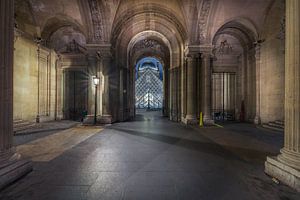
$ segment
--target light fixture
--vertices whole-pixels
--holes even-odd
[[[96,76],[93,77],[93,82],[95,86],[98,86],[100,82],[100,79]]]
[[[93,76],[93,82],[95,86],[95,105],[94,120],[94,125],[96,125],[97,121],[97,96],[98,86],[100,82],[100,80],[97,76]]]

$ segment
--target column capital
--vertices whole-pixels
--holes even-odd
[[[190,58],[199,58],[200,54],[199,49],[197,46],[186,46],[185,51],[184,49],[185,57]]]
[[[86,56],[87,60],[90,61],[96,61],[100,60],[100,58],[97,53],[98,52],[90,52],[92,51],[88,52],[88,54]]]
[[[207,55],[206,54],[212,55],[213,46],[211,45],[190,45],[186,46],[184,51],[186,56],[187,57],[191,57],[191,55],[193,55],[197,54],[198,55],[203,54]]]
[[[213,57],[212,53],[211,52],[207,52],[205,51],[206,52],[201,52],[201,58],[204,59],[209,59]]]
[[[100,59],[111,59],[112,57],[111,44],[87,44],[86,47],[89,53],[97,55]]]

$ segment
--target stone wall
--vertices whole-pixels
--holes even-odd
[[[38,115],[40,115],[40,120],[43,121],[53,120],[56,112],[55,102],[56,98],[56,72],[55,65],[56,55],[54,51],[41,47],[39,53],[37,44],[33,40],[22,37],[17,37],[15,42],[14,59],[14,119],[19,119],[31,121],[35,121]]]
[[[284,33],[280,31],[285,30],[281,23],[283,19],[284,15],[284,5],[279,1],[275,1],[275,2],[270,11],[266,20],[266,27],[263,36],[266,41],[262,43],[261,56],[261,119],[262,123],[277,120],[284,120],[284,84],[285,86],[284,75],[285,74],[284,65],[285,61],[284,56]]]

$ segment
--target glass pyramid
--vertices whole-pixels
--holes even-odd
[[[135,87],[136,95],[136,108],[139,109],[161,109],[163,105],[163,81],[160,79],[159,70],[150,66],[143,66],[145,67],[139,69],[138,72],[138,77],[136,81]]]

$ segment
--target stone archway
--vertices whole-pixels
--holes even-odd
[[[164,101],[163,112],[164,116],[168,116],[172,120],[179,121],[181,112],[181,90],[180,92],[181,77],[184,61],[184,43],[187,34],[183,31],[185,30],[177,18],[168,11],[162,12],[160,8],[155,9],[155,5],[152,7],[147,7],[151,12],[158,13],[150,19],[147,14],[148,11],[139,12],[144,7],[134,7],[130,13],[124,13],[115,19],[114,25],[112,32],[112,47],[115,60],[115,66],[119,71],[120,82],[119,87],[119,111],[113,111],[119,115],[119,122],[135,116],[135,82],[134,78],[135,70],[135,66],[138,60],[144,57],[156,57],[164,63]],[[150,24],[146,22],[150,20]]]
[[[170,104],[169,91],[170,84],[169,82],[170,78],[169,77],[169,72],[171,60],[171,51],[169,46],[168,40],[160,34],[155,32],[143,32],[134,37],[129,44],[127,49],[128,53],[127,55],[129,68],[130,72],[130,76],[129,79],[131,80],[129,88],[129,92],[131,101],[130,104],[131,110],[135,111],[135,67],[138,61],[146,57],[153,57],[158,59],[163,65],[163,87],[164,95],[163,93],[164,98],[163,105],[163,116],[169,116],[169,102]],[[132,112],[133,116],[136,114]]]

